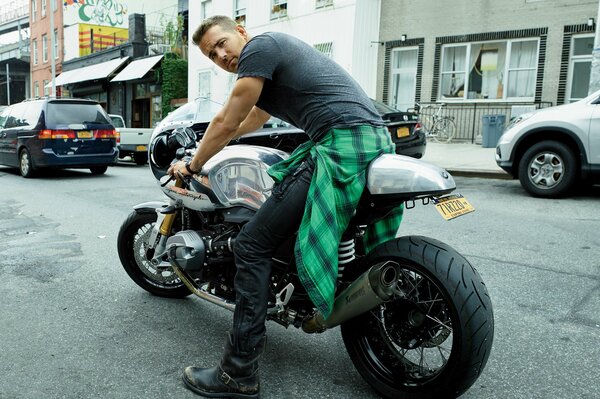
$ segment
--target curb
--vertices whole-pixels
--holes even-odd
[[[466,169],[462,169],[444,168],[446,170],[453,176],[472,177],[485,178],[490,179],[494,179],[511,180],[514,178],[507,173],[503,171],[479,170]]]

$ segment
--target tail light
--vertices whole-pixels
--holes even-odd
[[[76,133],[72,130],[55,130],[45,129],[41,130],[37,137],[40,139],[72,139],[76,138]]]
[[[419,122],[418,121],[415,125],[414,129],[415,131],[417,130],[421,130],[423,127],[423,125]]]
[[[110,130],[95,130],[94,133],[94,138],[109,139],[116,139],[118,143],[120,141],[120,137],[119,133],[115,130],[114,129]]]

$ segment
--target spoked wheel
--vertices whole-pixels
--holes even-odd
[[[395,262],[399,266],[398,291],[396,298],[379,306],[374,309],[343,324],[341,330],[345,345],[356,368],[366,381],[382,396],[388,398],[438,398],[457,397],[473,384],[485,366],[491,350],[494,327],[492,305],[481,277],[464,257],[450,247],[433,239],[415,236],[398,238],[375,249],[367,258],[366,267],[387,261]]]
[[[173,298],[182,298],[192,294],[174,272],[168,262],[164,262],[158,265],[151,264],[151,260],[154,255],[148,244],[150,235],[158,216],[154,213],[140,213],[133,211],[123,223],[120,229],[117,242],[119,256],[124,269],[133,281],[148,292],[159,296]]]
[[[436,121],[433,129],[434,133],[433,137],[436,142],[443,143],[447,143],[451,142],[455,135],[456,125],[453,119],[447,117],[445,118],[441,118]]]

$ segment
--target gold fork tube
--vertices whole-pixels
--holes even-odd
[[[159,230],[160,234],[164,236],[168,236],[171,230],[174,221],[176,216],[176,213],[172,213],[165,215],[165,216],[162,222]],[[179,188],[183,186],[183,180],[178,177],[175,182],[174,186]]]

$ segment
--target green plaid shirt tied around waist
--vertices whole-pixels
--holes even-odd
[[[274,165],[267,171],[277,183],[294,171],[308,155],[315,161],[315,169],[309,190],[303,218],[301,222],[295,247],[295,257],[299,276],[313,303],[325,318],[329,317],[333,306],[338,270],[338,248],[342,235],[346,229],[360,199],[366,184],[366,173],[369,163],[383,153],[395,153],[395,146],[385,128],[365,125],[333,130],[318,142],[308,141],[296,149],[289,158]],[[395,211],[369,226],[365,235],[365,247],[367,251],[388,240],[394,238],[401,221],[403,207],[399,206]]]

